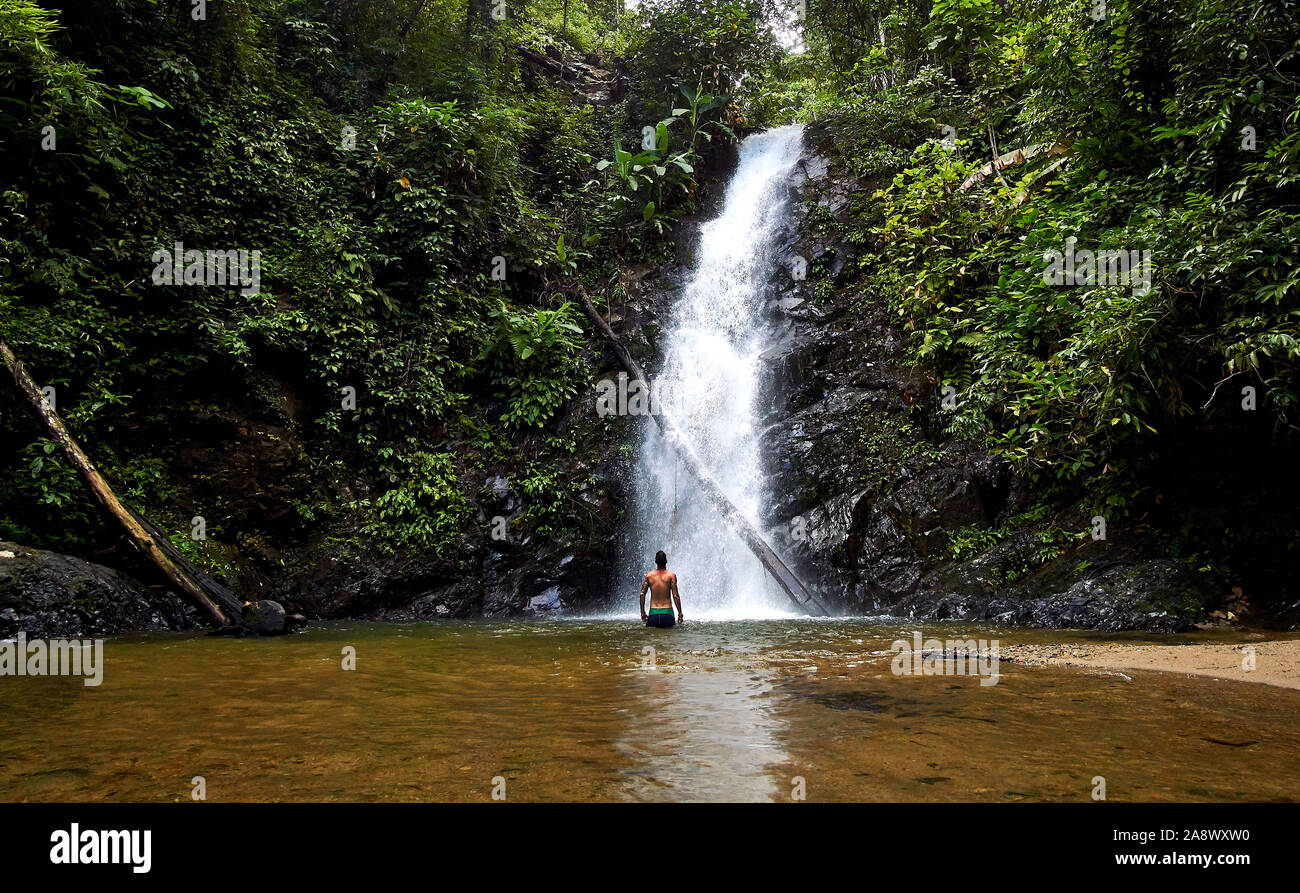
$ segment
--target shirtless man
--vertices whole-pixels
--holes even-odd
[[[674,624],[672,602],[676,603],[677,623],[684,622],[676,574],[666,570],[666,554],[662,551],[657,551],[655,558],[657,568],[645,576],[640,592],[640,611],[642,621],[649,627],[672,628]],[[651,592],[650,614],[646,614],[645,597],[647,589]]]

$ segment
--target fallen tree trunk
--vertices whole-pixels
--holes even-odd
[[[0,340],[0,357],[53,440],[58,443],[68,461],[77,471],[103,509],[120,525],[134,546],[184,595],[203,611],[215,626],[239,624],[242,612],[242,602],[234,594],[195,568],[168,539],[164,533],[118,499],[108,484],[97,471],[88,457],[67,431],[57,413],[6,344]]]
[[[544,68],[561,77],[565,77],[566,67],[562,62],[558,62],[541,53],[522,45],[517,45],[516,49],[525,61],[534,65]]]
[[[1043,143],[1019,149],[997,156],[970,175],[959,187],[959,191],[965,192],[995,173],[1001,178],[1000,172],[1009,167],[1026,162],[1044,153],[1049,156],[1059,155],[1068,156],[1071,150],[1070,144],[1062,141]],[[991,144],[996,153],[996,144],[991,135]]]
[[[653,418],[709,501],[738,534],[799,610],[815,615],[828,616],[830,612],[820,600],[799,580],[719,487],[676,426],[665,415],[654,413]],[[635,380],[648,382],[641,368],[596,309],[585,296],[580,296],[587,316],[608,341],[626,369]]]

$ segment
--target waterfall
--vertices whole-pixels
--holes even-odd
[[[721,213],[702,227],[695,265],[677,299],[660,338],[662,361],[651,381],[665,408],[734,505],[759,529],[758,514],[767,487],[759,452],[759,357],[772,341],[770,326],[763,318],[764,291],[777,262],[772,245],[786,213],[786,181],[802,150],[802,127],[791,125],[752,135],[740,144],[738,166],[727,188]],[[693,487],[693,480],[652,421],[645,419],[633,484],[636,496],[621,578],[638,587],[641,575],[653,567],[653,554],[661,548],[668,554],[668,568],[677,573],[687,619],[783,616],[791,613],[788,600],[739,537]]]

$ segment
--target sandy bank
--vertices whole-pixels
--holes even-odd
[[[1003,645],[1000,650],[1001,659],[1031,665],[1079,666],[1114,670],[1149,670],[1208,676],[1220,679],[1251,682],[1300,689],[1300,638],[1237,644],[1192,643],[1175,645],[1132,644],[1109,642],[1100,643]],[[1248,648],[1254,648],[1254,670],[1243,667],[1249,653]]]

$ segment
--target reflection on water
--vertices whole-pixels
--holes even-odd
[[[209,801],[315,800],[490,800],[495,777],[503,777],[511,800],[788,800],[796,777],[804,778],[809,800],[1087,800],[1093,776],[1105,776],[1109,800],[1300,800],[1300,691],[1155,673],[1119,675],[1002,664],[1000,684],[982,687],[971,677],[896,677],[889,672],[890,642],[912,630],[861,619],[697,622],[663,631],[607,620],[530,623],[351,624],[325,627],[277,640],[235,640],[176,634],[112,639],[106,643],[104,684],[93,689],[72,678],[0,677],[0,800],[188,800],[193,777],[205,777]],[[950,632],[1015,642],[1061,641],[1078,634],[957,628]],[[340,669],[345,645],[356,647],[356,671]]]
[[[778,739],[783,723],[764,697],[771,689],[771,674],[764,670],[756,672],[717,659],[727,645],[697,653],[681,638],[666,641],[662,657],[656,646],[653,665],[629,676],[626,686],[629,699],[649,708],[631,715],[617,746],[633,765],[624,771],[630,781],[624,796],[635,800],[728,801],[759,801],[773,799],[777,792],[770,769],[788,759]]]

